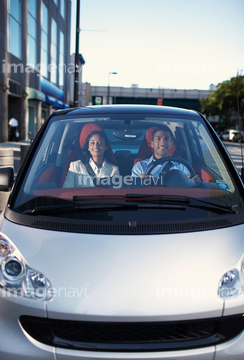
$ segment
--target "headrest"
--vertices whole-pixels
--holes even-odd
[[[87,138],[91,133],[95,131],[99,131],[105,133],[103,129],[98,125],[93,123],[89,123],[85,124],[81,131],[80,136],[80,147],[83,148],[84,148],[85,142]]]
[[[151,146],[152,136],[153,131],[157,128],[156,127],[152,127],[150,128],[146,131],[145,138],[146,142],[147,141],[148,146],[152,147]]]

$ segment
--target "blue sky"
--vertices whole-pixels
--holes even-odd
[[[110,75],[110,86],[130,87],[134,83],[140,87],[153,88],[201,89],[208,89],[210,84],[217,84],[236,75],[238,71],[244,75],[244,26],[243,22],[244,6],[244,0],[110,0],[80,0],[80,40],[79,49],[86,62],[83,69],[83,82],[89,82],[93,86],[108,86],[109,72],[117,72],[117,75]],[[71,54],[75,51],[76,0],[72,0]]]

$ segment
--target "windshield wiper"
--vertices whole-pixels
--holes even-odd
[[[156,202],[158,201],[162,203],[169,201],[167,202],[171,203],[175,202],[178,203],[185,203],[190,201],[188,197],[180,196],[169,196],[155,195],[133,194],[127,194],[123,195],[103,195],[81,196],[74,196],[73,199],[74,202],[84,202],[88,201],[109,202],[115,201],[126,202]]]
[[[137,194],[126,194],[124,195],[105,195],[84,197],[78,196],[74,196],[73,199],[75,201],[100,201],[104,202],[109,201],[132,202],[137,203],[160,204],[160,207],[164,208],[167,207],[177,207],[185,209],[187,207],[193,207],[201,209],[215,210],[219,210],[232,213],[238,213],[238,210],[234,209],[234,207],[228,204],[220,202],[209,200],[196,199],[196,198],[184,196],[175,196],[159,195]]]
[[[233,206],[226,203],[210,200],[204,200],[196,198],[191,197],[179,196],[167,196],[150,195],[132,194],[127,194],[126,197],[133,197],[134,201],[136,196],[141,202],[143,198],[147,201],[158,201],[178,203],[183,203],[187,205],[185,206],[190,206],[200,208],[206,208],[223,210],[229,212],[234,213],[238,213],[238,212]]]
[[[108,202],[106,201],[102,203],[87,201],[81,204],[65,205],[56,205],[50,206],[52,205],[36,207],[32,209],[24,210],[23,214],[27,215],[31,215],[50,212],[54,212],[59,213],[65,211],[72,212],[88,210],[97,211],[120,210],[136,210],[139,208],[158,208],[171,209],[169,208],[184,210],[186,209],[186,206],[181,204],[167,204],[156,202],[150,203],[152,202],[143,202],[142,204],[134,203],[135,202],[127,203],[123,202],[115,203]]]
[[[89,202],[88,204],[81,204],[83,205],[75,204],[55,205],[49,205],[36,207],[32,209],[25,210],[23,213],[24,214],[30,215],[43,213],[56,211],[55,212],[59,213],[65,210],[66,211],[73,212],[81,210],[85,210],[90,209],[94,210],[101,209],[106,210],[106,205],[102,204],[92,203]],[[126,204],[109,204],[109,208],[121,208],[128,207],[128,205]]]
[[[197,199],[192,197],[182,196],[152,195],[136,194],[127,194],[123,195],[115,195],[73,196],[73,202],[61,204],[52,204],[37,206],[33,208],[23,211],[23,214],[30,215],[51,212],[55,212],[59,213],[63,211],[71,212],[88,210],[97,211],[120,210],[132,210],[140,208],[150,208],[171,209],[184,210],[188,207],[210,210],[219,210],[232,213],[238,213],[237,209],[230,205],[225,203],[208,200]]]
[[[85,201],[85,203],[89,203],[90,201],[95,202],[98,204],[101,202],[107,204],[103,206],[108,206],[113,205],[115,201],[117,205],[134,206],[142,208],[143,207],[156,208],[154,207],[166,208],[181,209],[186,210],[186,204],[184,201],[180,201],[172,202],[174,201],[166,202],[162,201],[160,197],[155,195],[155,199],[151,195],[131,194],[126,194],[124,195],[103,195],[81,196],[74,196],[72,201],[79,201],[82,205]]]
[[[24,214],[30,215],[41,212],[46,212],[55,210],[59,211],[66,210],[70,208],[70,209],[74,209],[76,206],[76,204],[67,204],[59,205],[61,204],[56,204],[54,205],[48,205],[38,206],[31,209],[28,209],[22,212]]]
[[[162,201],[167,203],[169,202],[185,204],[188,206],[205,209],[204,208],[212,209],[221,210],[233,213],[238,213],[238,210],[237,210],[231,205],[221,202],[209,200],[204,200],[191,197],[179,196],[165,196],[151,195],[131,194],[127,194],[126,197],[129,198],[133,198],[134,202],[136,197],[141,201],[145,200],[146,201]]]

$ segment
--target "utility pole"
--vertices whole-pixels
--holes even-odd
[[[80,0],[77,0],[76,11],[76,40],[75,59],[75,64],[74,83],[74,107],[78,107],[79,105],[78,101],[79,87],[79,37],[81,29],[80,26]],[[104,32],[103,30],[82,30],[85,31],[95,31]]]
[[[80,0],[77,0],[76,13],[76,44],[75,61],[75,65],[74,84],[74,107],[78,107],[78,96],[79,78],[79,43],[80,25]]]

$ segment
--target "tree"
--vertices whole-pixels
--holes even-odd
[[[207,117],[210,115],[219,115],[221,120],[222,128],[228,128],[235,127],[236,124],[239,128],[239,124],[242,130],[243,129],[244,119],[244,76],[238,76],[218,84],[216,90],[211,91],[208,97],[201,100],[201,112],[205,113]]]

